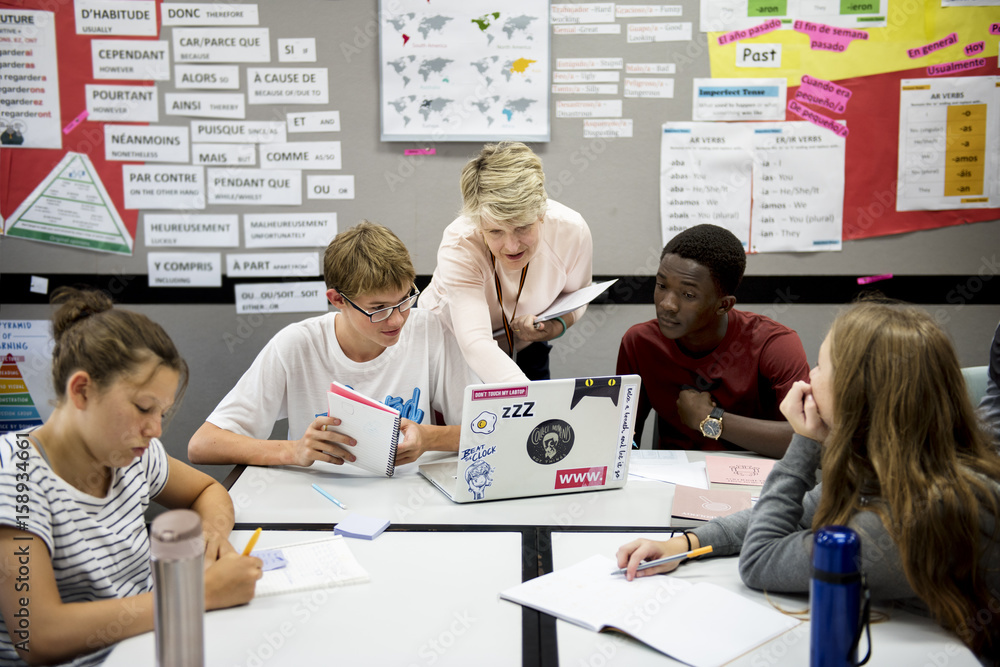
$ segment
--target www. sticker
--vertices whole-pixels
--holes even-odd
[[[607,466],[600,467],[583,468],[560,470],[556,472],[556,476],[555,489],[574,488],[594,486],[604,486],[607,472]]]

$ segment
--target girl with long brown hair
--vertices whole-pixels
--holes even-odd
[[[618,549],[619,566],[628,568],[628,579],[672,570],[676,564],[635,572],[641,562],[711,544],[714,556],[740,553],[740,573],[747,586],[774,592],[808,592],[811,574],[812,531],[835,523],[856,529],[862,539],[862,568],[875,601],[893,601],[931,615],[978,655],[993,662],[1000,659],[1000,537],[997,522],[1000,505],[1000,460],[973,411],[954,348],[944,331],[924,312],[912,306],[873,301],[856,304],[838,316],[820,349],[818,365],[810,372],[810,383],[796,382],[780,406],[796,433],[784,457],[775,466],[754,509],[716,520],[665,542],[637,540]],[[822,484],[815,483],[822,467]]]

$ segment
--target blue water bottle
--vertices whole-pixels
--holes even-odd
[[[854,667],[868,661],[858,662],[858,645],[863,624],[867,625],[867,599],[863,608],[863,582],[860,570],[861,548],[860,539],[856,532],[844,526],[827,526],[814,534],[813,567],[810,594],[811,639],[810,648],[810,667]]]

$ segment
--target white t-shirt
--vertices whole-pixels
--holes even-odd
[[[130,597],[153,590],[149,541],[144,516],[150,500],[159,494],[167,483],[168,458],[160,440],[152,439],[146,452],[126,467],[113,469],[107,497],[98,498],[80,491],[56,475],[36,449],[22,433],[5,433],[0,438],[0,524],[26,531],[38,537],[21,543],[26,547],[29,569],[31,555],[48,551],[61,599],[66,603]],[[14,648],[6,625],[0,617],[0,665],[23,665]],[[77,659],[73,665],[99,664],[110,648]]]
[[[315,417],[328,412],[327,394],[331,382],[335,380],[367,396],[400,409],[404,417],[423,424],[435,423],[434,411],[440,411],[447,425],[460,424],[464,391],[467,385],[481,383],[466,363],[452,335],[445,332],[437,314],[413,307],[396,344],[387,348],[374,360],[360,363],[348,359],[335,335],[336,311],[292,324],[279,331],[262,350],[248,370],[206,420],[220,428],[257,439],[268,439],[275,421],[288,417],[288,440],[300,439]]]

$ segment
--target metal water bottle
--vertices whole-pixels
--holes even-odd
[[[203,624],[204,606],[204,546],[200,516],[192,510],[170,510],[153,520],[151,532],[152,537],[151,550],[155,600],[154,615],[157,667],[201,667],[204,663]]]
[[[810,591],[810,616],[811,624],[810,667],[853,667],[859,663],[857,654],[862,602],[862,583],[859,568],[861,553],[860,539],[855,531],[843,526],[827,526],[814,534],[813,569]]]

